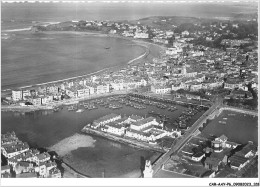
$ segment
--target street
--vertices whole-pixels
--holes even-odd
[[[222,104],[222,98],[218,97],[217,97],[214,104],[197,120],[183,136],[176,144],[172,145],[171,149],[167,152],[159,159],[153,164],[153,167],[154,175],[159,171],[164,163],[169,159],[172,154],[177,153],[182,146],[189,140],[194,132],[198,129],[201,124],[207,117],[208,116]]]

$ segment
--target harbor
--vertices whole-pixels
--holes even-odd
[[[122,116],[129,115],[139,115],[145,117],[155,117],[158,121],[163,122],[166,130],[173,131],[177,129],[178,125],[173,124],[183,112],[188,114],[188,107],[175,104],[168,101],[157,101],[153,99],[145,98],[141,100],[136,97],[129,95],[121,94],[114,96],[110,96],[82,101],[68,105],[63,105],[51,110],[42,110],[27,112],[2,112],[2,132],[14,130],[20,138],[33,146],[49,147],[76,133],[80,132],[86,124],[91,123],[102,116],[112,113],[121,114]],[[102,161],[100,168],[104,167],[107,170],[113,170],[109,177],[119,176],[122,171],[124,176],[129,172],[136,171],[140,177],[140,171],[135,168],[139,168],[140,156],[142,156],[146,159],[156,160],[164,150],[161,149],[161,142],[159,142],[158,147],[154,149],[151,145],[141,143],[137,141],[121,139],[117,137],[109,135],[105,137],[101,134],[96,134],[92,132],[84,135],[89,136],[96,140],[93,147],[77,148],[64,156],[64,161],[68,164],[75,168],[82,168],[77,170],[86,175],[93,177],[102,177],[102,171],[96,171],[95,168],[96,159],[103,159],[107,160],[106,164]],[[118,156],[106,158],[107,152],[110,152],[111,146],[116,155],[122,155],[126,151],[129,156],[127,156],[129,162],[126,166],[118,165],[112,165],[118,161]],[[147,107],[143,109],[137,109],[130,105],[126,105],[129,101],[133,104],[139,104]],[[113,106],[120,106],[120,109],[113,109]],[[168,140],[166,138],[163,143],[166,145]],[[33,119],[34,123],[27,123]],[[172,145],[169,140],[168,146]],[[86,151],[91,149],[91,153]],[[95,175],[90,175],[92,171]],[[159,107],[165,105],[168,107]],[[132,171],[129,170],[129,164]],[[174,112],[170,111],[174,108]],[[197,116],[201,115],[198,112]],[[132,99],[137,98],[136,101]],[[196,116],[193,118],[196,120]],[[92,109],[94,107],[97,109]]]

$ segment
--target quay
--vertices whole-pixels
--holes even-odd
[[[93,129],[86,127],[85,127],[80,131],[83,133],[94,135],[100,136],[116,142],[117,142],[129,145],[130,146],[142,149],[145,149],[154,151],[162,153],[165,153],[166,151],[158,146],[150,145],[147,143],[137,141],[120,137],[112,135],[113,134],[106,133]]]

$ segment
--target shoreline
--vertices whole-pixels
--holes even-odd
[[[57,107],[62,106],[71,105],[71,103],[77,102],[90,100],[93,99],[108,97],[116,95],[124,95],[132,92],[128,91],[119,91],[117,92],[113,92],[105,94],[95,95],[87,97],[70,99],[70,100],[61,101],[50,103],[49,105],[43,106],[32,106],[34,105],[28,106],[15,106],[5,105],[1,105],[1,111],[4,112],[28,112],[44,110],[52,110]]]
[[[55,80],[41,83],[37,83],[29,85],[27,85],[16,87],[6,88],[2,90],[2,93],[2,95],[8,94],[12,89],[16,89],[31,88],[48,84],[57,83],[64,81],[70,80],[87,77],[93,75],[97,75],[105,71],[107,71],[110,69],[122,67],[124,67],[133,63],[138,60],[140,60],[149,55],[149,46],[147,45],[151,44],[151,43],[132,39],[116,35],[113,35],[95,32],[88,32],[70,31],[46,31],[45,34],[76,34],[86,36],[105,37],[109,37],[118,38],[126,40],[131,41],[135,44],[132,45],[136,45],[140,47],[145,48],[144,53],[132,59],[131,59],[124,64],[106,68],[93,72],[77,76],[67,78],[63,79]],[[17,29],[13,30],[15,31],[9,31],[12,32],[18,32],[27,31],[29,30]],[[158,47],[159,47],[159,45],[155,45]],[[140,43],[140,42],[144,42],[144,43]],[[145,42],[146,45],[144,45]],[[7,92],[5,93],[3,93],[3,92]]]

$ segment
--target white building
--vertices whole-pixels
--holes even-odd
[[[186,30],[187,31],[184,31],[181,33],[182,37],[190,35],[188,34],[190,33]]]
[[[164,94],[172,92],[171,91],[171,87],[159,85],[158,84],[156,85],[152,85],[151,87],[151,91],[157,94]]]
[[[205,155],[205,153],[199,152],[197,153],[192,156],[192,160],[198,162],[202,160]]]
[[[46,152],[36,155],[34,159],[35,159],[36,166],[37,164],[39,167],[40,163],[43,163],[49,160],[50,160],[50,155]]]
[[[130,128],[135,130],[139,131],[149,126],[155,125],[158,126],[162,126],[162,124],[160,124],[155,120],[157,119],[153,117],[150,117],[143,119],[135,122],[130,125]]]
[[[115,121],[119,119],[121,119],[121,115],[115,114],[113,113],[102,117],[98,119],[93,121],[92,127],[97,128],[101,126],[103,126],[111,122]]]
[[[22,100],[23,97],[22,90],[12,90],[12,98],[15,102],[16,101]]]
[[[23,97],[23,99],[24,101],[26,96],[31,96],[30,90],[24,90],[22,91]]]
[[[141,38],[146,39],[144,38],[149,38],[149,37],[148,33],[138,32],[136,32],[134,36],[134,38]]]
[[[102,85],[97,85],[96,90],[96,94],[101,94],[110,92],[109,91],[109,84],[103,84],[105,85],[100,84]]]
[[[29,150],[29,145],[26,143],[19,143],[17,144],[13,144],[5,146],[1,146],[1,151],[4,156],[9,159],[10,158],[11,158],[24,152]]]
[[[112,124],[108,124],[106,125],[107,129],[107,132],[115,134],[120,136],[124,134],[124,127],[123,127],[119,125],[114,124],[110,123]]]
[[[120,83],[122,82],[118,83],[110,83],[110,84],[113,89],[117,91],[122,90],[124,90],[124,83]]]

